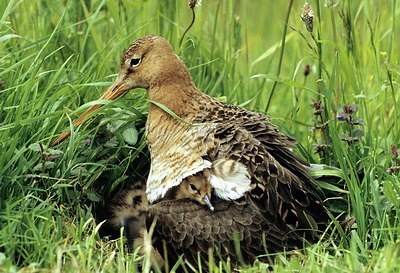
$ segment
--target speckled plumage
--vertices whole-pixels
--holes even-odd
[[[145,196],[145,182],[138,181],[131,183],[128,187],[117,194],[108,205],[109,213],[107,222],[112,225],[116,234],[121,227],[124,227],[128,242],[128,246],[131,251],[136,247],[140,246],[144,249],[143,238],[155,219],[155,226],[153,235],[152,256],[157,266],[162,266],[166,263],[162,257],[166,257],[172,264],[183,254],[186,260],[193,264],[198,264],[198,251],[204,266],[209,259],[208,255],[212,255],[217,262],[219,256],[225,259],[229,256],[234,264],[251,264],[259,255],[298,248],[302,248],[302,239],[296,234],[289,236],[272,222],[266,221],[262,214],[252,203],[240,204],[233,202],[227,202],[221,199],[214,199],[216,207],[213,211],[206,209],[191,195],[185,191],[178,193],[183,189],[185,182],[173,189],[172,193],[155,204],[149,204]],[[166,242],[166,253],[164,253],[164,242]],[[240,244],[240,251],[234,244]],[[190,177],[187,181],[193,181]]]
[[[296,142],[291,138],[280,133],[276,126],[272,125],[267,116],[235,106],[225,104],[201,92],[195,87],[187,70],[180,58],[176,56],[168,42],[161,38],[146,37],[139,40],[141,45],[145,44],[144,40],[149,39],[146,48],[151,47],[159,58],[152,63],[150,67],[157,67],[152,72],[147,89],[150,99],[166,107],[181,118],[177,119],[155,104],[151,104],[146,126],[147,140],[151,154],[151,169],[147,184],[147,192],[150,202],[154,202],[162,198],[168,189],[179,183],[184,177],[207,168],[212,168],[213,162],[222,159],[230,159],[240,162],[247,168],[251,182],[251,190],[247,196],[269,220],[276,222],[289,232],[295,229],[316,229],[318,223],[325,223],[329,218],[315,193],[318,187],[308,173],[308,164],[292,152]],[[129,54],[136,54],[129,51],[124,58],[129,59]],[[163,56],[157,54],[158,50],[164,52]],[[147,61],[143,57],[142,66]]]
[[[100,99],[114,99],[134,88],[146,88],[150,100],[149,113],[146,125],[146,135],[151,157],[151,168],[147,183],[146,193],[149,201],[154,204],[147,214],[149,218],[157,216],[158,220],[155,231],[158,238],[167,241],[167,246],[176,251],[190,256],[198,250],[204,253],[206,248],[211,245],[222,246],[229,254],[236,256],[232,249],[227,245],[231,240],[235,230],[243,234],[240,243],[249,261],[266,250],[258,242],[264,231],[267,236],[267,250],[274,251],[301,245],[303,239],[312,241],[318,238],[318,230],[324,230],[330,219],[317,194],[319,188],[308,173],[309,165],[292,151],[295,147],[295,140],[281,133],[266,115],[223,103],[199,91],[195,86],[187,69],[182,61],[174,52],[171,46],[165,39],[155,36],[146,36],[133,43],[122,58],[119,75],[114,83]],[[228,176],[214,170],[220,160],[231,160],[237,162],[237,175],[244,189],[239,192],[240,198],[231,198],[230,190],[222,196],[223,200],[215,198],[215,211],[210,211],[205,207],[195,203],[185,204],[182,200],[168,201],[163,200],[169,190],[178,185],[188,177],[200,172],[209,175],[214,188],[218,191],[218,183],[225,183]],[[73,124],[81,124],[91,108]],[[66,137],[64,133],[52,143],[57,143]]]
[[[148,211],[151,206],[146,195],[146,182],[138,180],[130,183],[126,188],[115,195],[107,205],[108,216],[106,217],[108,226],[109,224],[114,230],[118,230],[122,227],[124,227],[128,240],[128,245],[132,246],[134,238],[143,237],[143,232],[142,228],[145,226],[146,218],[148,215]],[[186,178],[182,183],[170,189],[163,200],[180,200],[187,199],[205,206],[208,205],[203,201],[204,197],[211,199],[212,187],[202,174],[198,174]],[[153,213],[157,210],[153,209]]]
[[[200,253],[200,260],[203,264],[203,270],[207,271],[205,266],[210,254],[217,263],[220,256],[225,261],[229,256],[233,266],[240,264],[252,264],[257,256],[267,253],[274,253],[285,249],[289,250],[302,247],[302,239],[296,235],[289,236],[271,222],[266,221],[260,211],[251,204],[243,205],[216,199],[214,205],[216,210],[212,211],[203,209],[198,203],[187,200],[163,200],[151,206],[148,215],[148,223],[157,218],[157,224],[153,235],[155,239],[154,248],[162,249],[163,240],[166,242],[168,259],[173,263],[183,254],[185,259],[195,266],[198,262],[198,253]]]

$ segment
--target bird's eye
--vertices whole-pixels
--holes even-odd
[[[197,192],[198,191],[195,185],[193,184],[188,185],[190,186],[190,190],[194,192]]]
[[[141,59],[139,58],[132,58],[130,62],[130,65],[133,67],[135,67],[139,65],[141,61]]]

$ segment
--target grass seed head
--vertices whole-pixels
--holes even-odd
[[[192,9],[201,5],[202,0],[189,0],[188,2],[189,8],[190,8]]]
[[[313,32],[314,13],[309,3],[307,1],[303,6],[301,16],[301,18],[305,24],[307,29],[309,32]]]
[[[314,102],[311,105],[312,108],[314,108],[314,115],[318,116],[321,115],[323,109],[325,109],[325,107],[323,103],[319,100]]]

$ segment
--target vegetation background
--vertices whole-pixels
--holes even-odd
[[[341,176],[345,191],[340,193],[350,204],[343,210],[358,219],[348,233],[329,234],[327,239],[289,257],[284,253],[276,253],[276,262],[270,266],[277,272],[400,272],[399,242],[400,222],[399,140],[400,8],[396,0],[375,1],[371,0],[309,0],[313,12],[313,31],[309,32],[301,17],[304,1],[214,1],[204,0],[201,6],[195,8],[196,20],[180,46],[179,40],[192,19],[187,0],[132,1],[122,0],[40,1],[0,0],[0,272],[133,272],[137,270],[138,254],[127,255],[123,240],[101,240],[98,234],[99,225],[94,220],[95,211],[116,191],[131,179],[145,176],[149,163],[142,131],[148,107],[144,90],[131,91],[126,97],[99,109],[95,119],[75,130],[70,140],[54,149],[47,148],[51,139],[63,130],[109,86],[116,76],[122,54],[132,41],[146,34],[156,34],[167,38],[187,65],[197,86],[205,92],[228,102],[269,114],[282,131],[299,139],[299,153],[312,163],[328,164],[342,170],[328,168],[322,173]],[[268,265],[258,263],[242,272],[259,272],[266,269]],[[216,272],[232,270],[228,263],[212,269]],[[340,241],[328,240],[339,235]],[[327,183],[331,190],[340,191]]]

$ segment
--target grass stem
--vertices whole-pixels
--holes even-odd
[[[291,11],[294,1],[295,0],[290,0],[287,11],[284,23],[284,28],[282,36],[278,65],[277,70],[276,77],[269,95],[265,110],[266,114],[268,112],[272,98],[275,92],[279,79],[281,72],[283,57],[285,49],[286,38],[288,26],[289,19],[290,17]]]

